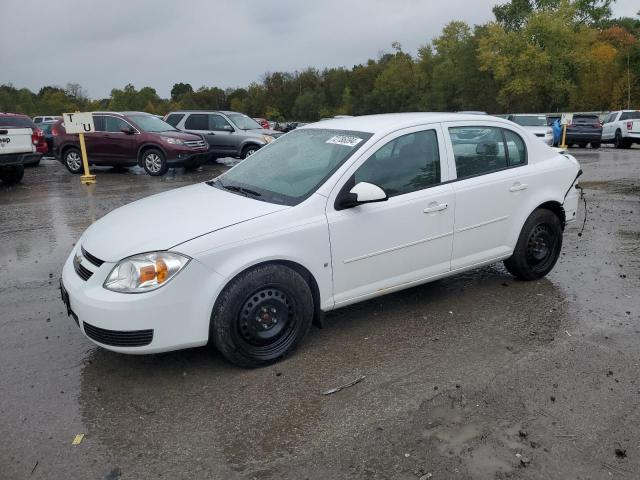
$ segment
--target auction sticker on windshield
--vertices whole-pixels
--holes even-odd
[[[327,144],[333,144],[346,146],[353,147],[359,144],[363,139],[358,137],[345,135],[335,135],[326,141]]]

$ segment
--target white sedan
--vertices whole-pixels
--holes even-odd
[[[574,185],[581,172],[578,162],[569,155],[558,153],[511,122],[494,117],[473,115],[412,113],[333,119],[295,129],[214,180],[151,196],[115,210],[92,225],[81,238],[63,267],[61,286],[63,301],[85,335],[100,346],[122,353],[152,353],[212,344],[231,362],[247,367],[267,365],[287,355],[300,344],[313,322],[324,312],[502,260],[514,276],[527,280],[539,279],[553,268],[560,254],[564,226],[576,218],[578,195]]]

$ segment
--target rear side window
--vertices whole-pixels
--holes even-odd
[[[28,128],[35,128],[35,124],[33,122],[30,118],[23,116],[15,115],[7,115],[5,116],[0,116],[0,127],[5,127]]]
[[[105,120],[105,132],[114,132],[121,133],[123,129],[131,129],[130,125],[126,122],[118,117],[107,116],[102,118],[106,119]]]
[[[172,114],[168,115],[165,121],[169,124],[174,127],[176,127],[179,122],[181,121],[184,116],[184,114]]]
[[[93,115],[93,119],[95,131],[98,132],[104,132],[105,130],[105,117],[103,116]]]
[[[508,167],[507,155],[505,150],[502,129],[495,127],[475,126],[471,127],[453,127],[449,128],[454,154],[458,179],[480,175],[503,169]]]
[[[209,130],[209,120],[207,114],[190,114],[185,123],[185,128],[191,130]]]
[[[640,119],[640,111],[636,111],[634,112],[623,112],[621,115],[620,119],[621,121],[626,120],[635,120]]]
[[[505,129],[503,131],[507,148],[508,160],[509,166],[521,165],[527,163],[527,153],[526,146],[522,138],[514,132]]]
[[[389,197],[400,195],[424,189],[440,183],[441,178],[439,149],[436,132],[432,130],[426,130],[405,135],[392,140],[382,147],[365,162],[355,173],[355,182],[369,182],[381,187]]]

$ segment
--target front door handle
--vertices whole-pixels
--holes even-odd
[[[528,184],[524,184],[519,182],[517,182],[513,184],[509,189],[510,192],[515,192],[525,190],[528,188]]]
[[[428,207],[423,210],[424,213],[431,213],[440,211],[444,210],[449,207],[447,203],[441,203],[431,202]]]

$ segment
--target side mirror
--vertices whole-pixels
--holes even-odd
[[[134,127],[125,127],[121,129],[121,132],[127,134],[127,135],[131,135],[135,133],[135,130],[132,128]]]
[[[235,131],[233,127],[229,125],[224,125],[223,127],[223,131],[232,132],[234,132]]]
[[[374,184],[366,182],[360,182],[350,189],[348,193],[344,193],[338,204],[339,209],[345,209],[368,203],[380,202],[388,200],[388,197],[384,190],[378,186]]]

